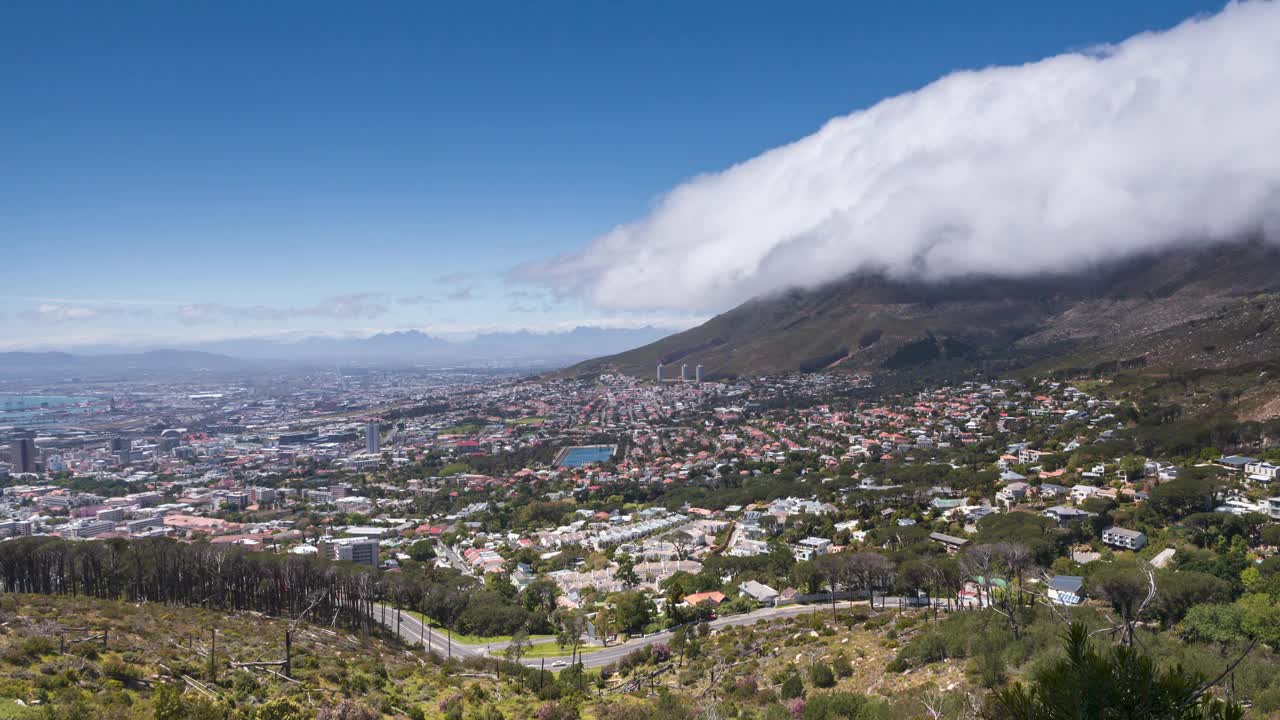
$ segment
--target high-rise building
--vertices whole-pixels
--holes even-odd
[[[368,422],[366,429],[366,452],[370,454],[376,454],[380,452],[380,429],[378,421],[374,420]]]
[[[689,371],[689,367],[686,363],[681,365],[680,377],[681,381],[686,382],[690,380]]]
[[[21,473],[32,473],[37,472],[37,463],[38,457],[37,450],[34,440],[29,438],[20,438],[13,443],[12,450],[12,464],[15,471]]]
[[[703,373],[704,369],[702,364],[698,364],[695,369],[695,380],[699,383],[703,381]]]
[[[332,559],[336,560],[377,567],[379,560],[379,544],[377,540],[349,538],[335,540],[331,546]]]
[[[656,377],[658,383],[664,382],[664,366],[661,362],[657,364]]]

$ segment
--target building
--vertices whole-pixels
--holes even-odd
[[[1245,472],[1251,482],[1268,484],[1275,481],[1278,473],[1280,473],[1280,466],[1264,461],[1250,463],[1245,466]]]
[[[664,382],[664,365],[658,362],[656,370],[656,378],[659,383]]]
[[[688,595],[683,598],[683,604],[690,606],[697,606],[703,604],[708,604],[714,607],[725,601],[727,598],[724,594],[718,591],[711,591]]]
[[[767,585],[758,582],[754,580],[747,580],[738,586],[739,592],[755,601],[767,606],[771,606],[775,605],[779,596],[779,592]]]
[[[704,368],[702,364],[698,364],[695,369],[695,381],[701,383],[703,379]]]
[[[949,555],[953,555],[957,553],[969,543],[967,539],[936,532],[929,534],[929,539],[943,545]]]
[[[15,472],[22,473],[34,473],[39,471],[37,463],[38,457],[37,449],[34,440],[30,438],[20,438],[13,443],[11,463]]]
[[[793,554],[797,560],[806,561],[811,559],[817,556],[829,554],[832,543],[830,540],[814,537],[807,537],[797,542],[793,549]]]
[[[11,520],[0,521],[0,538],[14,537],[31,535],[33,531],[33,527],[31,521]]]
[[[1016,481],[1010,483],[996,493],[996,500],[1008,508],[1025,500],[1029,485],[1025,482]]]
[[[1104,531],[1102,538],[1103,542],[1114,547],[1136,551],[1141,549],[1147,543],[1147,538],[1143,532],[1117,527],[1111,527]]]
[[[137,534],[164,527],[165,525],[163,516],[158,515],[150,517],[144,518],[131,521],[126,524],[127,531],[131,534]]]
[[[686,364],[681,364],[680,377],[681,381],[686,382],[690,381],[689,366]]]
[[[379,560],[379,545],[377,540],[346,538],[334,541],[330,546],[333,560],[366,565],[377,568]]]
[[[1076,521],[1085,519],[1096,515],[1096,513],[1085,511],[1071,506],[1061,505],[1057,505],[1044,510],[1040,515],[1052,519],[1060,526],[1066,525]]]
[[[91,538],[110,532],[114,531],[116,527],[116,523],[111,521],[93,519],[95,520],[84,520],[67,526],[65,530],[61,533],[63,537],[80,539]]]
[[[1061,605],[1078,605],[1083,601],[1084,597],[1083,589],[1084,579],[1078,576],[1057,575],[1048,581],[1046,587],[1046,595],[1050,602]]]
[[[376,454],[380,452],[380,429],[378,420],[370,420],[366,426],[366,452],[370,454]]]
[[[1256,459],[1251,457],[1238,455],[1233,455],[1222,457],[1214,461],[1214,464],[1227,469],[1238,472],[1244,472],[1248,466],[1260,462]]]
[[[122,522],[125,518],[125,509],[122,507],[117,507],[99,510],[95,514],[95,519],[102,521],[109,521],[113,523]]]

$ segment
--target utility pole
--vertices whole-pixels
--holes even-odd
[[[447,640],[448,644],[447,651],[447,659],[451,659],[452,655],[451,627],[447,627]]]
[[[397,640],[402,639],[401,634],[401,611],[398,606],[396,609],[396,632]]]

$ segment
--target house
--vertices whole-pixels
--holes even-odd
[[[1012,482],[997,492],[996,497],[997,501],[1005,505],[1006,508],[1021,502],[1027,494],[1028,484],[1024,482]]]
[[[1016,483],[1025,481],[1027,478],[1025,476],[1013,471],[1006,471],[1002,472],[999,478],[1001,482],[1010,483]]]
[[[1038,489],[1039,496],[1044,499],[1060,497],[1068,493],[1068,489],[1064,486],[1052,483],[1042,483]]]
[[[1271,463],[1262,461],[1247,464],[1244,470],[1248,479],[1252,482],[1264,484],[1269,484],[1275,481],[1278,473],[1280,473],[1280,467]]]
[[[949,498],[935,497],[930,501],[930,505],[935,511],[946,512],[961,507],[965,504],[965,500],[961,498]]]
[[[682,599],[684,604],[690,606],[695,606],[706,603],[714,607],[719,605],[727,599],[723,593],[718,591],[711,591],[709,592],[697,593],[686,596]]]
[[[1046,594],[1051,603],[1063,605],[1078,605],[1084,598],[1083,588],[1084,578],[1077,576],[1058,575],[1048,580],[1046,588]]]
[[[966,519],[970,522],[975,523],[983,518],[996,513],[995,509],[988,506],[984,505],[970,508],[966,512]]]
[[[1225,513],[1240,516],[1253,513],[1265,514],[1267,509],[1264,503],[1253,503],[1242,497],[1236,496],[1226,498],[1223,504],[1215,508],[1215,512]]]
[[[1098,492],[1098,487],[1080,484],[1076,484],[1071,490],[1071,496],[1074,503],[1078,504],[1094,496]]]
[[[1235,455],[1222,457],[1214,461],[1214,464],[1237,472],[1244,472],[1248,465],[1260,462],[1257,459],[1245,456]]]
[[[929,534],[930,540],[937,542],[945,547],[948,554],[952,555],[958,552],[970,542],[967,539],[936,532]]]
[[[1141,532],[1113,526],[1104,531],[1102,538],[1103,542],[1112,546],[1135,551],[1141,549],[1147,543],[1147,537]]]
[[[1044,510],[1041,514],[1045,517],[1052,519],[1060,526],[1066,525],[1072,522],[1095,516],[1096,513],[1084,511],[1071,506],[1061,505],[1057,505]]]
[[[1266,512],[1269,517],[1274,520],[1280,520],[1280,497],[1272,497],[1266,499],[1265,504]]]
[[[1025,448],[1019,451],[1019,463],[1029,465],[1039,463],[1054,455],[1054,453],[1046,451],[1028,449]]]
[[[778,592],[769,586],[753,580],[749,580],[739,584],[738,589],[742,594],[763,605],[770,606],[775,605],[780,595]]]
[[[830,540],[814,537],[808,537],[801,540],[792,548],[793,554],[797,560],[804,561],[810,560],[816,556],[829,554],[832,543]]]

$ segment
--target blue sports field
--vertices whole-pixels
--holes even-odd
[[[606,445],[599,445],[595,446],[579,446],[567,448],[562,453],[558,465],[562,467],[578,467],[605,462],[611,459],[616,450],[616,446]]]

